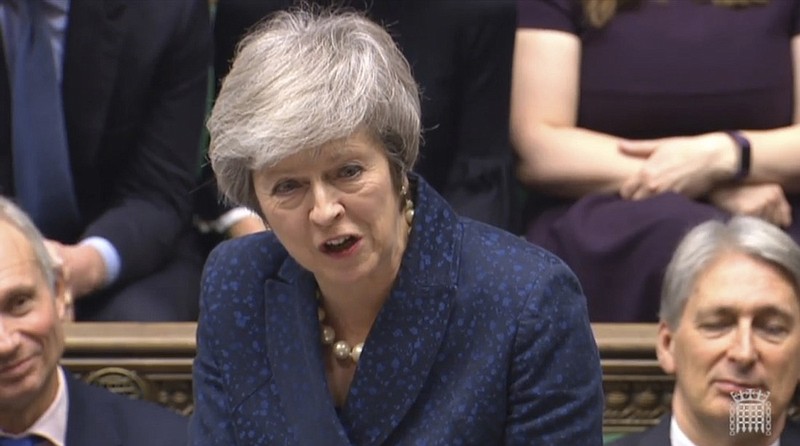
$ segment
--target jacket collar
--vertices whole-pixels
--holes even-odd
[[[313,275],[289,257],[280,269],[276,280],[268,280],[265,287],[267,339],[268,353],[274,378],[288,419],[292,421],[294,432],[299,444],[350,444],[376,445],[383,442],[402,420],[423,387],[445,334],[455,292],[462,230],[455,214],[441,197],[422,179],[412,175],[412,184],[416,185],[415,216],[411,233],[395,286],[379,314],[367,340],[345,405],[337,417],[327,385],[322,358]]]
[[[654,446],[670,446],[671,442],[670,438],[671,414],[663,417],[656,426],[645,433],[641,439],[639,445]]]
[[[672,417],[672,412],[661,418],[658,424],[652,428],[642,433],[636,446],[671,446],[670,429]],[[788,419],[780,436],[781,445],[785,444],[788,445],[800,444],[800,427],[795,423]]]

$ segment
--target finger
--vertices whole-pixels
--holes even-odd
[[[638,180],[635,176],[625,181],[621,187],[619,192],[621,197],[624,199],[630,200],[637,189],[639,184]]]
[[[50,240],[45,240],[44,243],[51,258],[55,266],[59,268],[63,267],[64,262],[63,258],[61,254],[61,244],[58,242]]]
[[[776,226],[783,226],[783,216],[781,212],[780,202],[777,200],[769,200],[769,201],[760,206],[756,215],[760,218]]]
[[[647,181],[645,176],[640,174],[637,178],[636,189],[632,191],[630,199],[633,200],[641,200],[645,199],[650,198],[662,192],[662,190],[651,182]]]
[[[628,200],[634,200],[646,198],[650,195],[648,192],[648,188],[642,180],[641,172],[625,181],[621,190],[621,195]]]
[[[778,227],[783,228],[785,227],[785,224],[783,220],[782,222],[782,218],[777,212],[767,216],[763,217],[763,219],[774,225]]]
[[[791,207],[785,199],[781,199],[779,203],[776,207],[776,220],[778,225],[785,228],[790,226],[792,222]]]
[[[779,218],[779,214],[777,211],[777,207],[769,204],[760,207],[758,211],[755,215],[759,218],[768,222],[776,226],[780,226]]]
[[[657,148],[659,144],[657,140],[640,140],[636,141],[626,140],[621,140],[618,145],[619,150],[623,153],[632,156],[641,157],[645,158],[651,155]]]
[[[646,187],[642,186],[637,189],[633,194],[631,199],[635,201],[642,200],[649,198],[657,194],[656,192]]]

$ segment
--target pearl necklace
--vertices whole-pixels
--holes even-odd
[[[358,363],[361,354],[364,346],[364,342],[357,343],[355,346],[351,347],[346,341],[342,340],[336,341],[336,335],[334,329],[330,326],[325,324],[326,314],[322,306],[321,294],[318,288],[316,294],[319,306],[318,309],[318,319],[320,324],[321,334],[321,340],[324,346],[332,345],[333,356],[342,361],[350,359],[355,363]]]

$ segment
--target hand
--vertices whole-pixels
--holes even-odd
[[[705,195],[717,184],[730,178],[735,173],[737,154],[735,142],[723,133],[712,133],[690,137],[675,137],[652,140],[622,141],[619,145],[620,151],[627,155],[646,158],[640,171],[624,182],[620,190],[620,195],[625,199],[640,200],[668,191],[679,193],[690,198],[695,198]]]
[[[771,183],[763,184],[743,184],[718,187],[709,194],[709,200],[716,206],[733,214],[755,216],[781,227],[788,227],[792,221],[791,207],[787,200],[783,190],[779,185]]]
[[[101,255],[94,247],[87,245],[66,245],[53,240],[47,240],[46,244],[49,250],[56,253],[57,258],[61,258],[67,289],[72,290],[72,294],[77,300],[102,287],[105,281],[107,274],[105,263]]]

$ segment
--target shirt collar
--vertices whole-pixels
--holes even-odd
[[[676,418],[672,415],[670,425],[670,434],[671,446],[697,446],[686,435],[682,430],[678,424]],[[775,442],[769,446],[780,446],[780,439],[778,438]]]
[[[670,425],[670,440],[671,446],[696,446],[686,435],[681,429],[677,422],[676,418],[672,415]]]
[[[18,438],[30,435],[37,435],[46,439],[54,446],[65,446],[66,440],[67,419],[68,413],[68,393],[66,387],[64,372],[62,368],[58,366],[57,373],[58,390],[55,398],[46,411],[34,423],[29,429],[19,435],[13,437]]]

